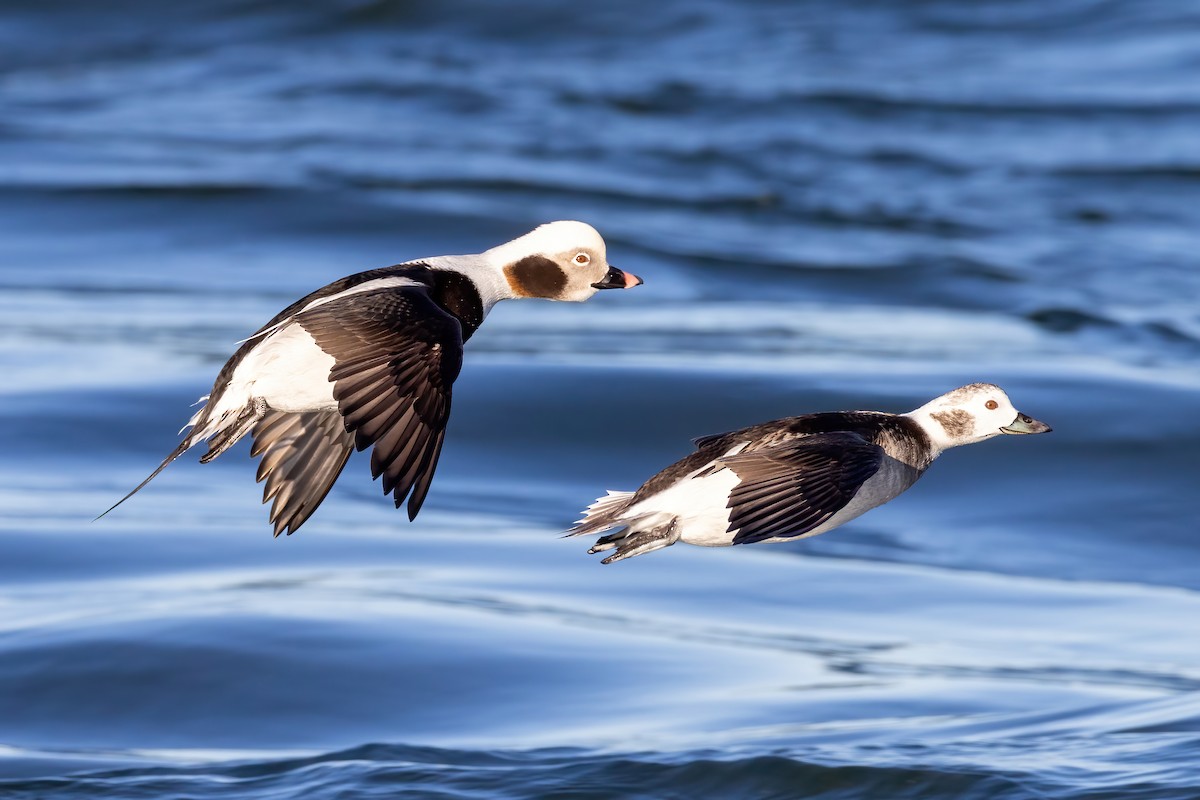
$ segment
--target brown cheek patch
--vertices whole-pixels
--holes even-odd
[[[543,256],[528,256],[505,267],[504,272],[511,289],[519,296],[548,298],[557,297],[567,285],[568,277],[555,262]]]
[[[974,428],[974,418],[969,412],[960,409],[931,413],[931,418],[938,422],[950,437],[964,437],[970,434]]]

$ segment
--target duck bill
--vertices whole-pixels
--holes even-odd
[[[610,266],[603,279],[590,285],[597,289],[628,289],[643,284],[644,281],[639,277],[633,274],[614,267]]]
[[[1053,429],[1046,424],[1030,417],[1022,413],[1019,413],[1013,423],[999,429],[1006,434],[1036,434],[1049,432]]]

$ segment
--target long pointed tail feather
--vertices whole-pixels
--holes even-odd
[[[93,522],[99,520],[119,506],[143,488],[156,477],[170,464],[190,448],[194,442],[189,435],[172,451],[150,475],[108,509],[96,517]]]

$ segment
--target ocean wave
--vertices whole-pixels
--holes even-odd
[[[716,752],[604,754],[566,748],[528,751],[469,750],[384,744],[371,744],[309,757],[180,766],[144,766],[84,773],[66,778],[0,780],[0,789],[7,798],[73,797],[142,798],[146,797],[243,798],[305,797],[313,800],[402,796],[416,798],[521,798],[530,800],[568,797],[595,800],[685,800],[738,797],[748,800],[802,797],[818,800],[857,800],[865,796],[920,800],[943,797],[958,800],[1025,800],[1032,796],[1054,800],[1113,798],[1173,798],[1190,788],[1178,770],[1125,768],[1113,774],[1094,768],[1036,774],[1026,770],[956,763],[922,766],[877,766],[842,762],[817,752],[809,755],[763,754],[738,758]],[[936,754],[909,747],[905,755],[917,761],[937,761]]]

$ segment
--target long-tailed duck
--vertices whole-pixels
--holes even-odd
[[[631,288],[642,280],[607,263],[605,242],[591,226],[578,221],[557,221],[480,254],[432,257],[348,276],[319,289],[288,306],[243,343],[221,369],[210,394],[185,427],[187,435],[150,476],[108,510],[122,504],[192,446],[207,440],[209,445],[201,463],[212,461],[248,433],[253,437],[252,456],[262,456],[255,479],[265,482],[263,503],[273,499],[270,516],[275,536],[296,531],[318,507],[343,469],[352,450],[372,447],[371,471],[399,506],[406,500],[410,521],[419,513],[436,469],[451,405],[451,389],[462,365],[463,347],[496,302],[516,297],[583,302],[602,289]]]
[[[697,451],[654,475],[634,492],[613,492],[595,501],[568,535],[604,534],[588,552],[616,551],[601,562],[606,564],[666,547],[678,542],[715,547],[806,538],[831,530],[894,498],[912,486],[936,458],[947,448],[983,441],[1000,434],[1032,434],[1048,432],[1052,428],[1015,410],[1005,392],[993,384],[977,383],[955,389],[906,414],[859,411],[820,413],[781,419],[695,440]]]

